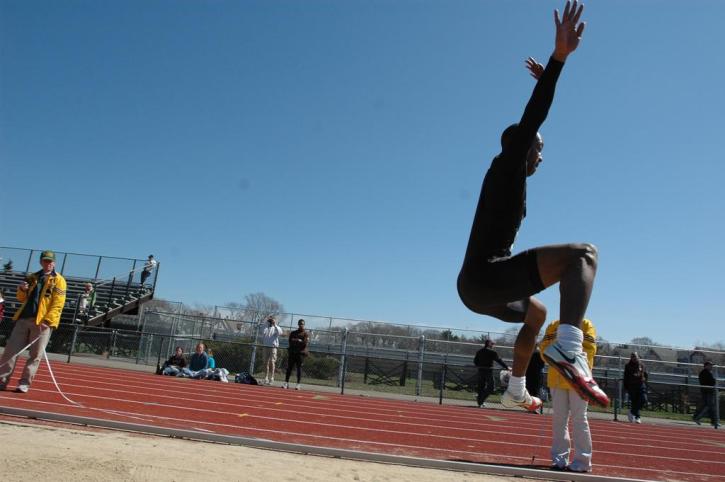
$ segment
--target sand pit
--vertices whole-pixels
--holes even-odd
[[[130,481],[186,481],[197,480],[252,481],[367,481],[453,482],[512,481],[520,479],[347,460],[193,441],[25,420],[9,417],[0,419],[0,462],[4,469],[3,480],[36,482],[48,480],[99,481],[117,480]]]

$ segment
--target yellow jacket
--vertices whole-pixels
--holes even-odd
[[[592,368],[594,363],[594,359],[597,350],[596,339],[596,331],[592,322],[585,318],[582,323],[581,328],[584,334],[583,345],[583,349],[587,356],[589,366]],[[569,385],[559,373],[554,369],[549,368],[547,371],[547,384],[549,388],[570,389]],[[556,340],[557,332],[559,322],[558,320],[549,324],[547,328],[543,339],[540,344],[540,353]]]
[[[48,277],[39,295],[38,308],[36,319],[36,324],[39,325],[45,320],[51,328],[57,328],[59,324],[62,311],[65,303],[67,286],[66,281],[63,276],[53,271]],[[42,270],[28,276],[27,282],[30,284],[28,290],[17,289],[16,297],[23,304],[15,313],[13,320],[17,320],[20,316],[28,300],[28,294],[32,293],[42,276]]]

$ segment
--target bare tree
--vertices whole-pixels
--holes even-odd
[[[283,307],[281,303],[261,292],[248,294],[244,297],[245,305],[243,319],[246,321],[256,322],[255,323],[264,321],[268,316],[277,316],[283,311]]]

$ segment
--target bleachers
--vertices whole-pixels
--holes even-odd
[[[120,314],[136,314],[141,304],[153,298],[153,288],[149,286],[143,286],[138,282],[133,281],[132,271],[124,281],[116,278],[109,280],[94,280],[90,278],[71,276],[64,276],[67,282],[67,294],[65,307],[61,315],[61,324],[68,323],[80,323],[92,326],[106,325],[111,318]],[[5,316],[10,319],[22,304],[16,299],[16,287],[25,279],[26,273],[18,271],[1,271],[0,276],[0,287],[3,291],[5,300]],[[87,313],[79,313],[78,306],[79,297],[88,281],[94,284],[96,292],[96,301],[94,307],[89,309]]]

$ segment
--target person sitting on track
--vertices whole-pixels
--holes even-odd
[[[189,366],[182,369],[180,373],[176,376],[200,379],[204,379],[208,374],[208,356],[205,351],[205,347],[204,343],[197,343],[195,352],[190,359]]]
[[[182,369],[186,367],[186,361],[183,353],[183,349],[179,346],[177,346],[174,353],[164,364],[162,368],[162,375],[174,376],[178,375]]]
[[[520,122],[506,128],[501,137],[502,151],[493,160],[484,178],[462,267],[457,280],[458,293],[464,305],[474,312],[495,317],[506,322],[523,323],[514,345],[512,376],[500,403],[508,408],[519,407],[535,412],[542,404],[540,399],[529,394],[525,387],[525,375],[538,333],[546,318],[546,307],[533,295],[559,282],[560,298],[560,322],[556,343],[549,346],[544,355],[548,363],[562,374],[584,399],[607,406],[610,400],[593,379],[582,349],[583,333],[580,327],[586,311],[593,286],[598,260],[597,249],[589,243],[566,244],[534,248],[512,256],[513,243],[526,213],[526,179],[535,173],[542,160],[543,140],[538,131],[546,118],[554,97],[556,83],[568,56],[577,49],[586,24],[579,22],[584,7],[575,0],[567,3],[560,19],[558,10],[554,12],[555,28],[555,47],[546,67],[536,76],[534,66],[541,65],[529,57],[529,67],[537,82]]]

